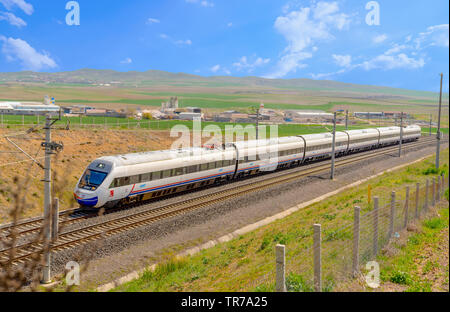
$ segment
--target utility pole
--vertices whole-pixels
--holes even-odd
[[[346,130],[348,130],[348,122],[349,112],[350,111],[346,110],[346,114],[345,125]]]
[[[45,148],[44,180],[44,223],[45,227],[44,232],[44,240],[43,247],[47,246],[44,251],[44,263],[42,281],[43,284],[47,284],[51,282],[51,254],[50,250],[52,219],[51,211],[52,213],[52,201],[51,168],[51,156],[56,152],[63,150],[63,145],[51,141],[51,126],[61,118],[52,119],[50,114],[46,114],[45,131],[45,141],[40,145]]]
[[[44,222],[45,226],[44,233],[44,245],[49,244],[51,239],[50,237],[51,233],[50,230],[51,192],[51,153],[52,155],[51,146],[51,120],[50,115],[46,115],[45,132],[45,141],[44,145],[45,151],[45,162],[44,169],[45,173],[44,182],[44,217],[47,222]],[[50,260],[51,255],[50,251],[46,251],[44,257],[44,263],[42,283],[47,284],[51,282],[51,278],[50,271],[51,273]]]
[[[440,153],[440,145],[441,135],[440,131],[441,123],[441,117],[442,97],[442,89],[443,79],[443,75],[441,72],[440,77],[441,75],[440,84],[440,88],[439,107],[438,120],[437,137],[437,141],[436,160],[436,169],[439,169]]]
[[[256,126],[256,140],[260,139],[259,138],[259,120],[260,112],[260,108],[258,108],[257,111]]]
[[[399,157],[401,157],[402,153],[402,148],[403,132],[403,112],[401,112],[400,123],[400,134],[399,151]]]
[[[336,122],[337,114],[338,113],[334,112],[333,130],[332,149],[331,169],[331,180],[334,180],[335,170],[335,152],[336,134]]]

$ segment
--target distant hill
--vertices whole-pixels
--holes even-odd
[[[304,90],[361,93],[405,97],[420,97],[418,98],[436,99],[437,94],[433,92],[402,89],[387,87],[354,84],[325,80],[299,79],[268,79],[257,77],[245,77],[215,76],[207,77],[182,73],[172,73],[163,71],[153,70],[142,72],[137,71],[121,72],[109,70],[81,69],[77,71],[49,73],[40,73],[28,71],[5,73],[0,73],[0,83],[12,82],[33,83],[68,84],[84,85],[101,84],[112,84],[125,87],[130,86],[136,86],[143,87],[158,84],[178,85],[183,84],[187,86],[220,87],[224,87],[243,86],[257,88],[268,88],[300,91]],[[448,93],[446,93],[443,98],[448,99]]]

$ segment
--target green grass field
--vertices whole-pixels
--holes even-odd
[[[311,291],[310,279],[304,276],[311,276],[312,264],[312,254],[305,252],[312,243],[312,225],[319,222],[322,226],[323,236],[323,267],[334,268],[323,277],[325,290],[331,291],[338,286],[338,275],[339,252],[351,252],[352,238],[338,233],[349,233],[340,231],[353,223],[353,209],[356,204],[361,208],[362,214],[373,210],[373,204],[368,203],[367,186],[372,185],[372,196],[380,196],[380,206],[390,201],[390,191],[395,190],[401,200],[406,185],[415,185],[416,181],[424,185],[425,180],[434,177],[428,173],[434,166],[434,156],[425,160],[402,169],[390,172],[294,213],[284,218],[234,239],[229,242],[219,244],[192,256],[176,259],[172,257],[169,250],[164,253],[167,261],[158,266],[155,271],[147,271],[139,278],[116,288],[113,291],[222,291],[274,291],[275,244],[286,244],[287,273],[287,283],[291,291]],[[441,155],[443,172],[448,176],[448,148]],[[183,248],[175,245],[172,249],[172,254]],[[300,267],[309,269],[309,271],[298,272]],[[350,250],[342,251],[342,246],[349,246]],[[260,279],[268,273],[269,279]],[[328,252],[336,249],[337,254]]]

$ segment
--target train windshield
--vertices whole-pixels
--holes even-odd
[[[83,188],[91,189],[93,187],[95,188],[101,185],[107,176],[107,173],[87,169],[80,182],[80,187]]]

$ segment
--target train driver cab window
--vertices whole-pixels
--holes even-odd
[[[106,178],[107,177],[107,173],[97,171],[88,169],[86,171],[81,179],[79,186],[80,188],[89,189],[87,190],[95,189],[101,185]]]

